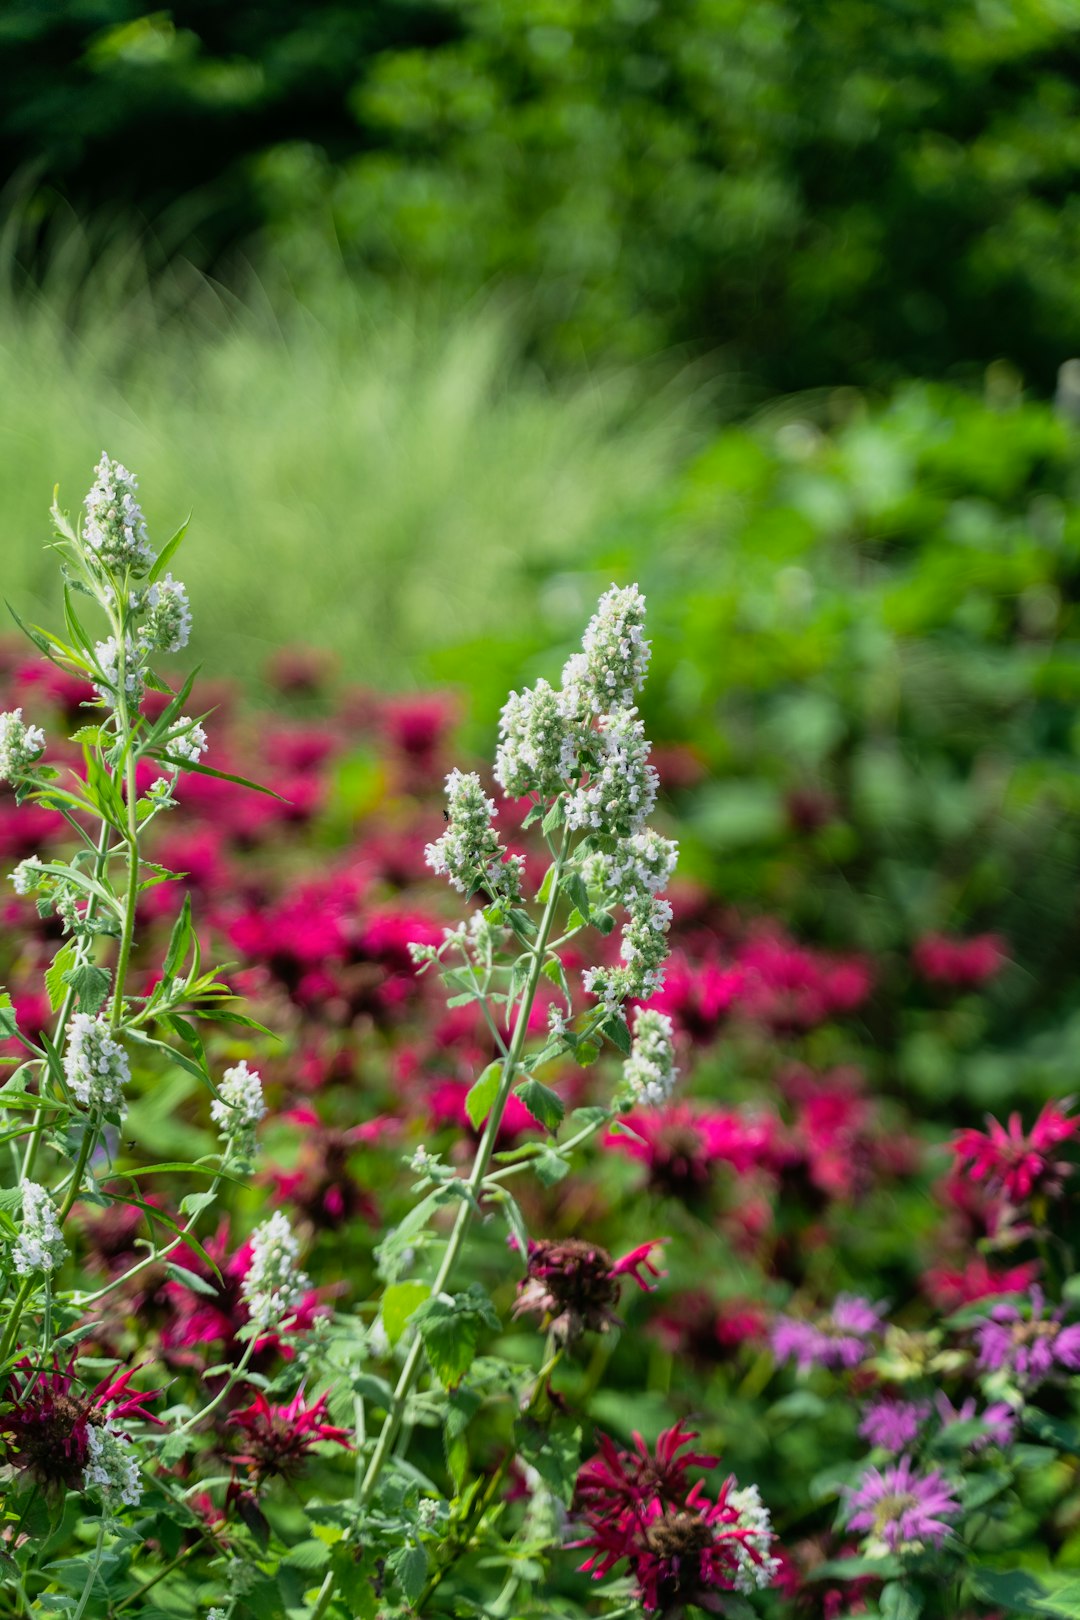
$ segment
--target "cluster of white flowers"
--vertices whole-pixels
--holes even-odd
[[[655,896],[646,896],[644,900],[633,904],[622,931],[620,966],[589,969],[582,975],[585,988],[599,999],[614,1012],[627,998],[646,999],[661,989],[664,981],[664,964],[669,954],[666,936],[672,919],[671,903]]]
[[[583,707],[598,715],[630,707],[643,686],[651,651],[650,644],[644,639],[645,599],[636,584],[625,588],[612,587],[603,595],[583,637],[582,651],[571,656],[563,670],[562,683],[565,692],[578,691]]]
[[[132,593],[131,607],[146,614],[140,632],[140,640],[149,651],[175,653],[187,646],[190,636],[192,616],[186,587],[168,572],[162,579],[153,583],[142,593]]]
[[[424,849],[426,862],[436,874],[445,874],[454,888],[467,895],[483,888],[493,897],[515,900],[519,897],[523,863],[520,857],[507,857],[491,824],[496,812],[494,803],[484,795],[478,775],[453,769],[446,778],[449,823],[443,835]]]
[[[137,1506],[143,1496],[135,1447],[129,1436],[107,1423],[89,1426],[87,1430],[88,1457],[84,1472],[84,1486],[85,1490],[98,1489],[105,1509],[115,1510],[123,1506]]]
[[[257,1071],[250,1070],[245,1059],[225,1072],[219,1090],[220,1095],[211,1103],[210,1114],[225,1141],[227,1158],[245,1161],[253,1158],[256,1150],[255,1129],[266,1113],[261,1078]]]
[[[441,1504],[435,1498],[425,1497],[420,1500],[417,1505],[417,1519],[419,1527],[423,1532],[433,1531],[442,1518]]]
[[[182,759],[191,764],[197,764],[208,748],[208,741],[204,728],[189,717],[185,716],[178,721],[175,729],[170,732],[165,745],[166,751],[175,758]]]
[[[68,1085],[78,1101],[88,1108],[110,1110],[116,1109],[122,1101],[123,1089],[131,1077],[127,1056],[112,1034],[105,1018],[77,1012],[71,1020],[63,1064]]]
[[[226,1620],[226,1610],[217,1605],[209,1609],[207,1613],[206,1620]]]
[[[9,876],[17,895],[26,896],[40,887],[45,876],[40,857],[35,856],[26,858],[19,862]]]
[[[17,782],[37,760],[45,748],[45,733],[40,727],[28,725],[23,722],[21,707],[0,714],[0,781]]]
[[[94,651],[97,664],[101,672],[101,680],[95,683],[95,687],[102,701],[111,706],[116,706],[120,684],[120,646],[116,636],[111,636],[104,641],[96,643]],[[124,666],[123,685],[129,704],[137,705],[143,695],[144,677],[140,651],[130,633],[125,638],[123,662]]]
[[[657,771],[649,763],[650,747],[635,709],[625,708],[601,716],[599,723],[597,762],[587,784],[580,786],[568,798],[566,808],[567,825],[574,829],[596,831],[624,839],[640,833],[655,804],[658,784]]]
[[[631,1105],[656,1107],[664,1104],[671,1095],[678,1073],[674,1060],[673,1024],[669,1017],[653,1009],[639,1008],[636,1014],[631,1052],[624,1065],[623,1074],[625,1090]]]
[[[27,1181],[22,1184],[22,1226],[13,1248],[12,1261],[15,1272],[23,1278],[39,1271],[50,1273],[61,1264],[67,1253],[54,1205],[47,1189],[36,1183]]]
[[[666,890],[678,858],[678,844],[663,837],[652,828],[647,829],[619,842],[614,852],[605,862],[604,886],[616,902],[630,908]]]
[[[266,1330],[280,1326],[299,1302],[310,1285],[309,1279],[298,1267],[299,1245],[284,1214],[278,1211],[255,1230],[251,1240],[251,1260],[240,1291],[251,1321],[258,1329]]]
[[[495,779],[508,797],[521,797],[535,793],[546,799],[557,794],[581,775],[583,751],[588,744],[589,732],[577,717],[576,706],[541,678],[534,688],[510,694],[500,717],[500,738],[494,770]]]
[[[135,497],[137,478],[104,452],[95,470],[95,481],[85,499],[86,516],[82,533],[85,546],[105,566],[117,572],[129,570],[134,574],[144,573],[153,562],[154,554],[150,546],[143,513]]]
[[[728,1504],[736,1508],[739,1514],[738,1527],[751,1532],[745,1541],[731,1543],[739,1566],[733,1583],[736,1590],[745,1593],[768,1587],[780,1571],[780,1560],[770,1552],[775,1538],[769,1513],[762,1501],[759,1489],[755,1484],[731,1491],[727,1498]]]

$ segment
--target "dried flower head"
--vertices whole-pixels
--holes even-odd
[[[568,1344],[587,1331],[605,1331],[620,1320],[611,1309],[619,1297],[622,1276],[629,1275],[647,1292],[650,1286],[641,1271],[657,1278],[661,1275],[648,1258],[657,1243],[643,1244],[616,1262],[604,1248],[583,1240],[570,1238],[561,1240],[529,1240],[526,1278],[522,1281],[513,1309],[515,1316],[534,1310],[546,1318],[556,1339]]]

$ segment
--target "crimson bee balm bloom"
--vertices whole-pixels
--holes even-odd
[[[657,1277],[663,1275],[648,1258],[658,1242],[645,1243],[616,1261],[601,1246],[578,1239],[529,1241],[527,1277],[521,1283],[513,1311],[516,1316],[534,1310],[546,1318],[557,1340],[569,1345],[586,1331],[605,1331],[620,1320],[611,1309],[619,1297],[622,1276],[631,1275],[641,1289],[649,1291],[651,1286],[641,1272]]]
[[[260,1483],[273,1476],[293,1476],[301,1471],[314,1445],[320,1442],[330,1442],[351,1449],[348,1431],[327,1422],[327,1393],[308,1406],[301,1389],[288,1404],[271,1404],[260,1390],[249,1407],[230,1416],[227,1424],[243,1430],[243,1449],[236,1453],[235,1461],[248,1469],[255,1482]]]
[[[1061,1104],[1047,1103],[1028,1133],[1023,1132],[1019,1113],[1010,1114],[1007,1127],[988,1115],[986,1133],[971,1128],[960,1132],[951,1146],[959,1169],[968,1163],[971,1180],[985,1181],[989,1192],[1006,1197],[1011,1204],[1019,1205],[1036,1196],[1057,1196],[1074,1167],[1056,1155],[1056,1149],[1075,1135],[1080,1125],[1080,1118],[1068,1116],[1072,1099],[1067,1099]]]
[[[11,1408],[0,1416],[0,1436],[4,1442],[3,1462],[27,1474],[43,1488],[85,1489],[98,1482],[94,1476],[104,1438],[127,1440],[123,1425],[134,1418],[158,1422],[144,1407],[158,1396],[158,1390],[147,1393],[129,1390],[134,1368],[89,1387],[76,1373],[77,1352],[64,1367],[54,1354],[52,1368],[38,1370],[27,1356],[15,1364],[6,1395]]]
[[[607,1436],[599,1435],[600,1453],[579,1472],[575,1506],[590,1534],[576,1544],[594,1551],[581,1567],[599,1580],[621,1561],[627,1559],[645,1610],[666,1620],[679,1620],[691,1604],[710,1612],[722,1612],[723,1592],[747,1592],[769,1585],[780,1565],[772,1553],[773,1535],[769,1516],[754,1485],[740,1490],[730,1476],[711,1499],[701,1481],[690,1481],[687,1470],[714,1468],[718,1458],[685,1450],[697,1437],[679,1425],[661,1434],[652,1453],[637,1433],[632,1451],[620,1451]]]

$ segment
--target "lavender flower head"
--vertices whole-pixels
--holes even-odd
[[[907,1401],[883,1398],[867,1405],[858,1433],[870,1443],[894,1454],[902,1453],[916,1438],[920,1428],[929,1411],[927,1402]]]
[[[915,1471],[909,1457],[902,1457],[898,1463],[881,1470],[871,1467],[864,1473],[857,1487],[848,1491],[848,1529],[867,1532],[866,1552],[870,1555],[919,1553],[928,1546],[940,1547],[950,1532],[949,1520],[959,1515],[960,1505],[945,1477],[936,1469],[921,1475]]]
[[[1004,1303],[992,1308],[990,1319],[977,1329],[979,1368],[988,1371],[1005,1371],[1020,1385],[1031,1388],[1058,1372],[1080,1370],[1080,1324],[1062,1325],[1060,1310],[1046,1315],[1043,1291],[1036,1286],[1032,1290],[1028,1309]]]
[[[778,1361],[795,1360],[801,1373],[815,1366],[837,1370],[855,1368],[872,1350],[871,1339],[881,1328],[882,1310],[859,1296],[843,1294],[837,1296],[830,1312],[812,1322],[782,1315],[774,1323],[771,1334],[773,1352]]]

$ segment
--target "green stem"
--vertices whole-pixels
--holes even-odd
[[[136,760],[129,741],[125,769],[127,811],[128,865],[128,885],[122,934],[116,967],[110,1023],[114,1031],[121,1027],[124,1013],[123,993],[133,944],[138,890],[139,850],[139,832],[136,811],[137,790],[136,773]]]
[[[92,1564],[76,1610],[71,1620],[81,1620],[85,1611],[103,1559],[105,1531],[105,1520],[103,1516],[99,1521],[98,1537]]]
[[[556,860],[556,868],[536,940],[532,948],[532,963],[519,1006],[510,1045],[503,1064],[498,1092],[484,1129],[466,1186],[469,1197],[462,1199],[440,1266],[430,1289],[433,1298],[444,1291],[464,1245],[477,1195],[487,1174],[505,1109],[518,1071],[527,1035],[529,1018],[539,983],[560,895],[560,878],[569,843],[569,832],[565,833]],[[356,1498],[357,1507],[362,1511],[369,1503],[402,1424],[406,1405],[417,1378],[423,1357],[423,1343],[418,1333],[414,1338],[403,1365],[373,1453]],[[331,1572],[324,1579],[308,1620],[323,1620],[335,1593],[336,1579]]]

